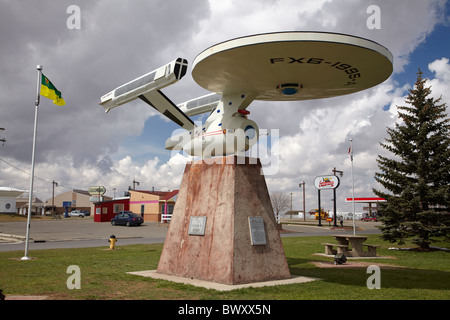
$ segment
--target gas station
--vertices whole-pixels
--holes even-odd
[[[381,202],[385,202],[387,201],[383,198],[375,197],[361,197],[359,198],[354,198],[354,203],[359,203],[368,204],[369,217],[376,217],[372,210],[375,209],[376,212],[378,212],[378,203]],[[347,198],[346,197],[345,202],[353,202],[353,198]],[[371,206],[375,203],[375,207]]]

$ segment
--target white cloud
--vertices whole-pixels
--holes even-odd
[[[307,28],[322,31],[329,31],[352,34],[373,40],[388,48],[394,54],[394,72],[401,72],[409,61],[409,56],[426,38],[433,30],[437,22],[445,20],[442,14],[446,5],[444,1],[427,0],[399,1],[379,0],[375,1],[371,0],[340,0],[338,1],[327,1],[317,10],[309,11],[299,14],[302,28]],[[380,29],[370,29],[365,25],[372,13],[367,13],[367,8],[372,5],[377,5],[380,9]]]
[[[449,91],[450,83],[450,67],[449,58],[442,58],[434,61],[429,64],[428,67],[431,72],[435,73],[435,79],[430,79],[427,83],[428,86],[431,86],[433,97],[438,98],[442,96],[442,102],[447,104],[447,106],[450,105],[450,95]],[[450,113],[447,107],[447,114]]]

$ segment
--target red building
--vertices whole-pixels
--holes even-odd
[[[126,211],[130,210],[130,197],[124,197],[122,198],[117,198],[109,201],[99,202],[95,203],[94,218],[94,222],[107,222],[111,221],[111,219],[115,217],[115,215],[121,211]]]
[[[115,215],[121,211],[131,211],[139,215],[144,218],[144,221],[162,222],[163,223],[170,222],[175,205],[178,192],[178,190],[174,190],[165,192],[159,191],[129,190],[130,194],[130,197],[117,198],[112,200],[94,203],[95,207],[94,214],[94,222],[109,222]]]

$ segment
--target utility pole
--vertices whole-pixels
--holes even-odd
[[[135,178],[133,181],[133,190],[135,190],[135,185],[138,185],[139,187],[139,182],[135,181]]]
[[[290,218],[292,218],[292,197],[293,193],[291,191],[290,195],[291,195],[290,210]]]
[[[6,141],[6,139],[2,138],[1,140],[0,138],[0,142],[4,143],[3,144],[3,146]],[[6,130],[4,128],[0,128],[0,131]]]
[[[305,181],[303,181],[303,182],[299,184],[300,189],[301,188],[303,187],[303,207],[304,221],[306,221],[305,201]]]
[[[333,226],[336,227],[337,227],[336,210],[336,189],[338,188],[333,188],[333,212],[334,210],[333,219]],[[334,167],[332,171],[334,176],[336,176],[336,173],[339,173],[342,178],[343,174],[343,171],[340,171],[338,170]]]
[[[53,180],[52,183],[53,188],[52,189],[52,220],[54,217],[54,194],[55,186],[58,186],[58,183]]]

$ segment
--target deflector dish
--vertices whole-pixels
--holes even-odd
[[[199,85],[210,91],[224,95],[238,94],[243,92],[256,94],[254,100],[288,101],[325,98],[348,94],[370,88],[386,80],[392,72],[392,54],[384,47],[372,41],[358,37],[341,34],[316,32],[284,32],[255,35],[239,38],[220,43],[205,50],[196,57],[193,63],[192,76]]]

